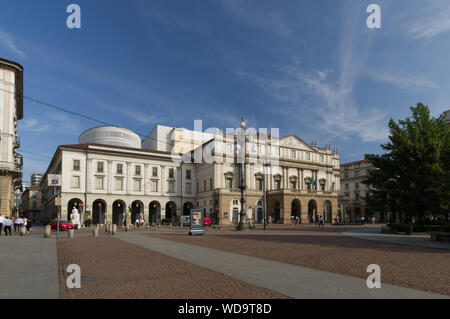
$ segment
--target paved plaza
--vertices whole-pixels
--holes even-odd
[[[34,228],[32,235],[24,236],[0,237],[0,294],[1,298],[156,298],[195,299],[224,298],[230,299],[317,298],[326,299],[343,298],[372,299],[387,298],[448,298],[450,294],[450,252],[448,243],[427,244],[426,238],[401,236],[387,240],[385,236],[379,236],[379,226],[354,226],[317,228],[313,226],[298,226],[294,228],[275,225],[265,230],[259,229],[243,232],[237,232],[231,229],[207,229],[204,236],[187,236],[188,228],[137,229],[126,232],[121,230],[115,235],[106,235],[102,230],[98,238],[94,238],[90,230],[78,231],[73,239],[69,239],[66,232],[62,232],[58,243],[55,237],[43,239],[43,228]],[[69,289],[66,285],[66,267],[71,264],[78,264],[81,269],[81,289]],[[380,264],[382,288],[370,289],[366,287],[367,269],[368,264]]]

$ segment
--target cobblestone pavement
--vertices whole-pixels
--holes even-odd
[[[74,239],[61,238],[58,243],[58,253],[60,288],[60,298],[93,298],[97,299],[110,298],[126,298],[135,299],[148,298],[203,299],[213,298],[244,299],[287,298],[284,296],[213,271],[130,244],[110,236],[101,235],[95,239],[87,232],[83,233],[79,232]],[[82,275],[81,289],[67,289],[66,284],[66,279],[69,274],[64,272],[69,264],[79,264]]]
[[[450,295],[450,253],[445,250],[407,246],[403,246],[348,237],[334,231],[320,231],[303,228],[296,231],[288,231],[280,229],[265,233],[261,231],[251,231],[240,233],[233,231],[220,231],[216,232],[208,231],[205,236],[188,236],[186,231],[160,231],[141,232],[145,236],[152,236],[210,248],[252,256],[301,266],[361,278],[367,278],[368,274],[366,270],[369,264],[378,264],[381,268],[381,276],[382,282],[398,286],[422,290],[445,295]]]

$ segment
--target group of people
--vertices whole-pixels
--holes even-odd
[[[12,232],[11,228],[14,224],[14,231],[15,233],[20,232],[22,227],[25,227],[27,233],[31,233],[30,232],[32,226],[32,222],[31,219],[24,218],[23,216],[17,218],[6,216],[0,215],[0,237],[2,233],[3,228],[4,230],[5,236],[11,236],[11,232]]]

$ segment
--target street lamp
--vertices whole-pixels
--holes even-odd
[[[266,184],[266,174],[265,170],[267,163],[267,157],[265,156],[262,157],[263,169],[263,189],[264,207],[264,230],[266,229],[267,219],[267,203]]]
[[[247,137],[245,128],[247,124],[242,116],[239,125],[240,129],[238,133],[239,134],[235,134],[235,142],[236,160],[239,164],[239,187],[241,191],[241,202],[240,219],[236,229],[239,231],[244,230],[248,230],[248,226],[246,218],[245,205],[245,195],[246,183],[245,168],[245,164],[246,150],[245,152]]]

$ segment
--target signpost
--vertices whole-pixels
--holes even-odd
[[[62,186],[61,181],[61,175],[59,174],[48,174],[48,186],[51,187],[60,187]],[[59,226],[60,220],[61,198],[61,193],[60,191],[56,194],[55,201],[55,205],[57,208],[57,238],[59,238],[59,232],[60,224]]]
[[[199,235],[204,235],[203,214],[202,210],[198,209],[191,209],[190,216],[190,226],[189,235],[194,235],[192,236]]]

